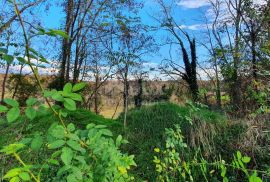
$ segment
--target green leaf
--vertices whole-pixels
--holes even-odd
[[[75,111],[76,109],[76,105],[75,101],[71,100],[73,99],[68,98],[64,98],[64,107],[67,109],[71,111]]]
[[[249,177],[249,182],[262,182],[262,179],[258,177],[256,172],[254,172],[252,176]]]
[[[20,182],[20,178],[16,176],[17,177],[13,177],[10,181],[11,182]]]
[[[73,132],[75,129],[75,125],[72,123],[68,124],[67,127],[68,131]]]
[[[8,146],[4,146],[3,149],[0,150],[0,152],[7,154],[7,155],[12,154],[16,152],[24,147],[25,147],[25,145],[21,143],[16,143],[14,144],[9,144]]]
[[[60,102],[64,101],[64,97],[58,92],[56,92],[52,94],[52,99]]]
[[[6,54],[2,55],[2,57],[3,61],[4,60],[9,64],[11,64],[13,62],[14,58],[12,55],[9,55]]]
[[[61,150],[57,150],[59,151],[55,151],[51,156],[51,158],[55,158],[59,156],[62,152]]]
[[[8,52],[8,50],[4,48],[0,48],[0,54],[7,54]]]
[[[59,162],[58,161],[54,159],[50,159],[48,162],[55,165],[59,165]]]
[[[19,103],[15,100],[13,99],[7,98],[3,100],[5,101],[4,102],[9,105],[13,107],[19,107]]]
[[[70,38],[69,37],[66,32],[65,32],[61,30],[56,30],[52,29],[48,32],[49,36],[50,34],[57,35],[58,35],[66,39]]]
[[[100,131],[102,134],[103,135],[112,137],[113,135],[111,131],[107,129],[101,129]]]
[[[239,160],[243,157],[242,156],[240,151],[237,151],[237,157]]]
[[[69,165],[71,163],[73,156],[73,152],[70,148],[66,147],[65,146],[62,150],[61,158],[63,162],[65,165]]]
[[[56,92],[57,94],[57,90],[53,89],[54,90],[45,90],[43,94],[45,98],[46,97],[52,97]]]
[[[48,148],[51,149],[55,149],[60,147],[64,145],[65,143],[65,141],[63,140],[57,140],[53,142],[48,144]]]
[[[9,111],[7,110],[9,109],[5,106],[0,105],[0,113],[5,112]]]
[[[62,108],[59,112],[60,115],[64,117],[67,117],[68,114],[69,113],[65,112]]]
[[[107,128],[107,126],[105,125],[96,125],[95,127],[96,129],[100,129]]]
[[[116,147],[120,147],[121,143],[123,138],[122,135],[119,135],[116,140]]]
[[[67,85],[66,83],[63,89],[63,92],[66,93],[71,93],[72,91],[72,84],[71,83],[67,83]]]
[[[43,57],[39,59],[39,61],[45,63],[49,64],[51,62],[48,61]]]
[[[83,149],[77,141],[72,140],[68,140],[67,143],[67,145],[71,147],[73,149],[78,151],[82,151]]]
[[[20,62],[24,64],[28,64],[28,61],[26,60],[22,57],[17,57],[16,59]]]
[[[75,175],[73,174],[69,174],[67,177],[67,182],[76,182],[79,180],[77,180]]]
[[[82,82],[75,84],[72,89],[73,92],[76,92],[82,89],[86,86],[86,83]]]
[[[21,168],[15,168],[10,170],[4,175],[3,179],[11,178],[16,176],[20,174],[22,170]]]
[[[63,96],[66,97],[67,97],[73,100],[78,101],[82,101],[82,98],[80,94],[74,93],[63,93]]]
[[[31,147],[34,151],[38,151],[41,147],[43,143],[43,139],[40,135],[36,135],[34,139],[33,139],[31,143]]]
[[[36,117],[37,113],[35,109],[31,107],[27,107],[25,111],[26,116],[31,120],[32,120]]]
[[[19,174],[19,177],[24,181],[30,181],[31,179],[30,175],[26,172],[23,172]]]
[[[32,106],[37,103],[38,99],[30,97],[31,98],[28,98],[26,102],[27,106]]]
[[[245,163],[249,163],[251,159],[251,158],[247,156],[243,156],[245,157],[242,157],[242,161]]]
[[[53,137],[61,139],[65,137],[65,130],[63,126],[59,125],[56,126],[52,129],[51,134]]]
[[[18,119],[18,118],[20,115],[20,109],[18,107],[14,107],[10,109],[7,113],[7,120],[9,123],[13,122]]]
[[[28,50],[35,55],[39,57],[39,53],[34,49],[29,47]]]

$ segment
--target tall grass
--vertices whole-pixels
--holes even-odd
[[[213,138],[217,128],[224,125],[226,118],[222,115],[204,108],[199,109],[199,110],[192,113],[190,107],[176,105],[171,103],[161,103],[150,106],[145,106],[139,109],[131,109],[127,115],[127,128],[125,132],[125,137],[130,143],[124,149],[137,157],[135,159],[138,165],[134,172],[144,179],[154,181],[154,168],[152,160],[154,155],[153,151],[155,147],[161,147],[165,142],[164,132],[165,128],[173,128],[175,124],[180,125],[188,144],[195,145],[192,147],[198,147],[202,144],[213,145],[208,140]],[[123,119],[123,115],[120,115],[118,119],[121,123]],[[192,124],[188,121],[188,117],[192,119]]]

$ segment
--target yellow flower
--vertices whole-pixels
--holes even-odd
[[[127,172],[126,168],[121,166],[119,166],[118,169],[119,170],[121,174],[126,174]]]

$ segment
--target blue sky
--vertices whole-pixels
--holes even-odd
[[[195,37],[198,41],[202,41],[203,37],[201,31],[202,26],[201,26],[204,14],[209,7],[207,0],[180,0],[173,4],[174,10],[174,17],[178,24],[184,27],[185,30],[191,35]],[[38,15],[43,27],[47,28],[60,29],[61,27],[61,23],[64,22],[64,15],[62,7],[58,5],[54,5],[60,1],[54,0],[48,1],[51,5],[47,11],[44,11],[45,7],[40,7],[36,9],[34,13]],[[159,17],[160,15],[160,8],[155,0],[145,0],[144,8],[140,10],[139,15],[141,17],[142,23],[147,25],[154,26],[159,26],[158,22],[150,16]],[[147,55],[143,57],[148,63],[145,65],[149,65],[152,67],[158,66],[163,59],[169,57],[169,46],[164,45],[166,46],[162,46],[157,54]],[[167,31],[163,30],[159,30],[154,32],[150,32],[156,39],[156,43],[163,44],[165,39],[169,35]],[[178,51],[178,46],[172,46],[172,54],[174,59],[182,65],[182,58]],[[206,53],[204,49],[201,49],[198,45],[198,53],[199,61],[205,61],[202,55]],[[35,46],[42,49],[43,45],[39,41]],[[171,0],[163,0],[166,2],[173,1]],[[47,50],[48,54],[51,53]]]

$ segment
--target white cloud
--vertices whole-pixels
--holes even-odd
[[[203,30],[207,29],[207,25],[205,24],[194,24],[192,25],[180,25],[179,27],[182,29],[195,30],[195,31],[198,30]],[[212,27],[210,25],[209,23],[209,27]]]
[[[185,8],[194,9],[194,8],[198,8],[206,6],[210,5],[209,4],[209,0],[180,0],[180,1],[176,3],[176,4]]]

